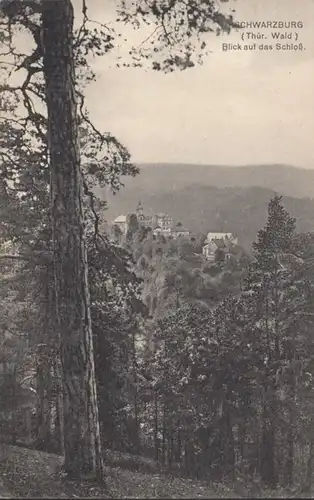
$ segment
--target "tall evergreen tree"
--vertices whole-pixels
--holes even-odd
[[[278,422],[281,409],[281,403],[279,397],[280,386],[278,376],[285,358],[285,340],[288,334],[289,322],[289,310],[292,300],[291,291],[295,286],[290,256],[295,232],[295,220],[289,216],[282,204],[282,197],[276,196],[270,200],[268,208],[268,218],[265,227],[258,232],[257,241],[253,245],[255,260],[251,265],[244,292],[248,297],[248,304],[251,317],[251,327],[254,332],[252,342],[258,354],[259,360],[260,403],[261,427],[259,451],[258,459],[259,463],[258,469],[264,482],[274,488],[278,481],[278,468],[276,464],[276,445],[279,431]]]
[[[103,469],[97,402],[93,341],[91,325],[90,302],[86,246],[84,230],[83,186],[80,158],[73,50],[73,24],[74,18],[73,7],[70,0],[52,0],[43,4],[42,22],[43,38],[43,61],[48,119],[49,154],[51,177],[52,223],[53,249],[57,319],[61,343],[61,357],[63,392],[65,469],[70,475],[93,474],[102,477]]]

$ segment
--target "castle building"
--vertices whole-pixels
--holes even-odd
[[[171,216],[165,213],[158,213],[153,216],[153,225],[154,227],[158,227],[160,228],[162,232],[170,233],[172,229],[173,224],[173,220]]]
[[[174,228],[173,223],[173,218],[169,215],[165,213],[158,213],[151,216],[145,215],[143,207],[141,201],[139,201],[136,210],[136,215],[139,225],[146,228],[151,228],[155,236],[159,235],[170,236],[176,238],[180,236],[184,236],[188,237],[190,235],[190,231],[183,227],[181,223],[178,223]],[[113,221],[113,225],[114,225],[119,227],[123,235],[127,234],[128,226],[128,215],[120,215]]]
[[[234,237],[232,233],[228,232],[208,232],[207,235],[206,239],[207,243],[211,242],[213,240],[221,239],[225,241],[226,242],[230,242],[234,244],[236,244],[238,243],[238,239],[235,237]]]
[[[144,213],[143,207],[141,203],[141,201],[139,201],[139,202],[136,209],[136,213],[138,221],[140,226],[147,227],[152,227],[153,221],[152,222],[152,217],[146,216]]]

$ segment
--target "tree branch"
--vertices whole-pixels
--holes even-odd
[[[10,254],[4,254],[0,255],[0,260],[7,260],[5,259],[12,260],[33,261],[33,262],[37,260],[39,265],[40,264],[50,264],[52,261],[52,253],[50,252],[34,252],[30,253]]]

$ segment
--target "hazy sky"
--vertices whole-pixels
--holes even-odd
[[[95,65],[98,80],[87,89],[88,103],[93,118],[99,127],[116,135],[130,149],[134,162],[174,162],[224,164],[270,163],[287,163],[314,169],[313,136],[314,132],[314,0],[236,0],[228,4],[236,10],[235,19],[239,21],[303,21],[304,28],[297,30],[299,37],[297,44],[302,41],[305,47],[305,51],[239,52],[222,52],[221,43],[241,41],[239,32],[219,37],[208,35],[207,40],[212,51],[205,60],[203,65],[173,74],[160,74],[147,69],[117,69],[112,62],[112,56],[99,59]],[[89,14],[99,21],[106,22],[114,19],[115,0],[88,0]],[[125,33],[132,44],[145,39],[146,32],[126,29]],[[262,30],[270,38],[269,31]],[[292,43],[289,39],[280,43]]]

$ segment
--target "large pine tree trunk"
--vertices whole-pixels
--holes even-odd
[[[59,340],[55,336],[55,303],[53,285],[53,273],[50,265],[48,266],[43,273],[42,279],[45,283],[44,306],[44,314],[43,323],[38,340],[37,351],[36,382],[37,380],[37,429],[36,446],[40,449],[46,451],[53,451],[52,420],[52,413],[54,396],[53,392],[53,378],[51,369],[53,354],[58,346],[54,344]]]
[[[88,284],[87,259],[84,231],[83,188],[79,146],[75,91],[75,83],[73,53],[73,8],[70,0],[50,0],[43,2],[43,55],[48,117],[48,135],[51,171],[52,216],[57,319],[60,334],[64,422],[65,471],[72,475],[91,474],[102,478],[103,470],[98,416],[90,309],[90,300]]]

